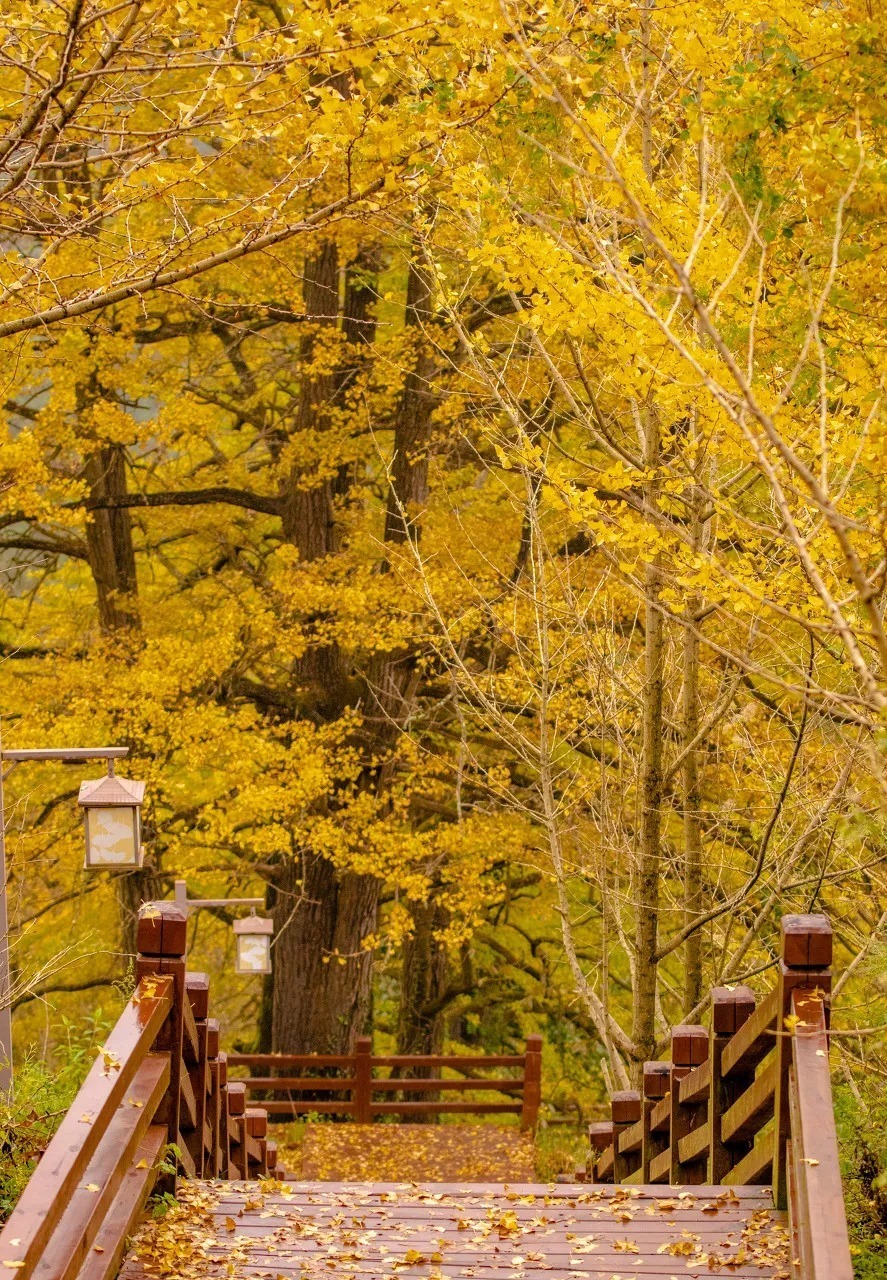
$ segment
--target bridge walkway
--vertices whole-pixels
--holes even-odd
[[[538,1042],[516,1057],[456,1060],[462,1079],[431,1077],[427,1069],[452,1067],[452,1059],[374,1059],[367,1045],[345,1058],[312,1058],[313,1075],[281,1079],[282,1062],[250,1081],[230,1079],[216,1021],[209,1017],[209,979],[186,970],[187,917],[174,903],[154,903],[139,913],[137,986],[0,1234],[0,1271],[22,1280],[116,1280],[122,1264],[124,1280],[317,1280],[332,1275],[338,1280],[536,1280],[535,1272],[553,1273],[550,1280],[713,1275],[801,1280],[853,1280],[828,1063],[832,933],[824,916],[783,916],[777,982],[768,992],[718,986],[712,990],[710,1024],[672,1027],[669,1060],[643,1063],[642,1088],[612,1094],[609,1118],[590,1125],[588,1158],[570,1185],[373,1182],[383,1162],[370,1159],[360,1182],[322,1183],[285,1181],[267,1125],[270,1114],[343,1111],[359,1125],[402,1110],[413,1116],[443,1110],[513,1113],[531,1132],[540,1097]],[[483,1087],[516,1100],[477,1103],[468,1097]],[[415,1072],[407,1079],[374,1075],[374,1063]],[[250,1107],[250,1089],[263,1096],[277,1088],[290,1096]],[[485,1080],[483,1064],[521,1074]],[[145,1215],[153,1194],[166,1216]],[[458,1101],[432,1100],[447,1088],[462,1095]],[[347,1070],[349,1075],[331,1083],[327,1068]],[[317,1100],[330,1087],[347,1099]],[[391,1100],[403,1093],[422,1093],[425,1099]]]
[[[121,1272],[121,1280],[185,1280],[216,1276],[247,1280],[421,1280],[431,1277],[464,1280],[623,1280],[630,1276],[698,1278],[721,1274],[741,1280],[788,1279],[791,1265],[786,1213],[774,1210],[769,1188],[620,1186],[518,1184],[298,1183],[265,1182],[195,1182],[181,1188],[181,1212],[147,1224],[136,1239]]]

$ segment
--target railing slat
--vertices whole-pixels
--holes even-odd
[[[458,1113],[493,1114],[522,1114],[522,1103],[479,1103],[455,1101],[451,1102],[389,1102],[372,1104],[372,1115],[397,1113],[408,1114]]]
[[[708,1155],[710,1148],[710,1126],[706,1123],[693,1130],[678,1142],[678,1159],[681,1164],[688,1164],[698,1160]]]
[[[778,1065],[774,1059],[757,1076],[750,1086],[721,1117],[721,1135],[723,1143],[727,1145],[752,1138],[759,1128],[772,1114]]]
[[[304,1055],[268,1054],[228,1053],[229,1067],[262,1067],[288,1069],[303,1067],[312,1069],[337,1067],[347,1068],[353,1073],[354,1055]]]
[[[172,1007],[171,981],[159,976],[141,983],[109,1036],[103,1050],[57,1130],[0,1235],[0,1256],[6,1264],[23,1264],[14,1268],[21,1280],[29,1280],[60,1215],[66,1207],[113,1116]]]
[[[750,1017],[723,1048],[721,1063],[722,1078],[727,1079],[735,1072],[743,1072],[753,1069],[774,1046],[775,1040],[771,1033],[775,1030],[778,1010],[778,993],[774,988],[761,1002]]]
[[[775,1139],[772,1131],[764,1135],[759,1136],[751,1150],[724,1175],[723,1181],[725,1185],[766,1185],[770,1183],[770,1172],[772,1168]]]
[[[679,1088],[679,1100],[682,1105],[697,1103],[707,1098],[710,1090],[711,1065],[708,1060],[698,1066],[680,1081]]]

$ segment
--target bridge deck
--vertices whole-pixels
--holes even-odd
[[[623,1280],[636,1274],[646,1277],[789,1277],[790,1261],[785,1215],[774,1210],[768,1188],[553,1185],[354,1183],[209,1182],[185,1184],[170,1217],[145,1225],[121,1271],[122,1280],[193,1280],[197,1277],[260,1277],[264,1280],[314,1280],[334,1276],[339,1280],[441,1277],[464,1280],[544,1280]]]

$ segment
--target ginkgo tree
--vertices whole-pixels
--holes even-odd
[[[692,1021],[701,1009],[705,975],[733,979],[768,962],[761,935],[787,898],[807,906],[834,888],[840,914],[849,884],[864,885],[878,905],[853,916],[854,938],[867,954],[883,923],[883,885],[864,826],[880,829],[884,795],[879,753],[884,704],[883,371],[877,322],[883,226],[875,214],[884,191],[883,126],[877,107],[879,38],[865,5],[814,11],[805,6],[556,7],[541,28],[506,3],[510,57],[526,84],[523,120],[505,137],[476,134],[477,150],[455,172],[448,216],[426,223],[423,246],[461,343],[466,431],[494,455],[489,475],[523,515],[523,535],[495,606],[467,586],[462,601],[439,600],[436,567],[417,541],[413,556],[437,623],[439,647],[476,725],[494,731],[514,776],[503,800],[539,822],[558,889],[563,942],[575,982],[618,1078],[629,1062],[653,1056],[666,1022],[660,1003],[677,1002]],[[474,336],[458,325],[458,306],[480,279],[493,281],[515,301],[515,318]],[[581,964],[574,932],[590,911],[597,916],[605,969]],[[633,991],[628,1010],[612,1003],[609,965]]]
[[[219,888],[265,885],[276,928],[275,972],[258,1015],[262,1047],[338,1052],[369,1024],[374,955],[402,955],[396,1036],[405,1051],[439,1045],[445,1011],[468,1008],[499,963],[535,1014],[567,1019],[602,1046],[610,1077],[626,1080],[679,1011],[698,1017],[709,981],[752,977],[772,963],[772,923],[782,908],[826,901],[860,970],[886,906],[878,857],[884,799],[877,755],[884,696],[882,422],[878,330],[883,138],[877,105],[879,36],[864,5],[811,11],[792,0],[761,6],[469,3],[305,3],[48,10],[42,44],[23,21],[19,38],[52,93],[29,81],[17,54],[4,70],[8,117],[28,126],[28,178],[0,195],[12,232],[3,265],[10,298],[3,546],[11,586],[3,611],[4,697],[19,742],[113,734],[128,742],[149,787],[148,870],[117,885],[126,954],[134,908],[183,871]],[[85,890],[73,872],[70,820],[54,792],[17,843],[16,885],[39,859],[46,887],[17,890],[37,950]],[[519,893],[533,893],[541,923],[513,907]]]
[[[428,894],[435,839],[409,819],[410,787],[393,788],[397,732],[414,699],[414,627],[396,603],[399,585],[384,572],[386,544],[402,539],[401,507],[425,496],[424,446],[432,413],[422,321],[429,282],[411,252],[411,212],[462,132],[509,96],[510,68],[485,58],[499,19],[446,3],[416,24],[402,7],[350,6],[346,26],[335,12],[309,6],[287,21],[261,7],[218,11],[207,25],[200,9],[131,5],[109,50],[92,46],[116,11],[54,11],[47,56],[60,84],[39,109],[22,107],[24,127],[59,136],[43,161],[33,147],[28,191],[55,210],[43,257],[28,253],[24,221],[7,262],[19,314],[0,335],[16,343],[16,387],[11,391],[4,548],[21,556],[8,621],[21,629],[44,607],[37,646],[12,644],[17,669],[32,685],[22,734],[82,735],[100,703],[103,721],[151,763],[150,790],[160,798],[147,830],[153,854],[144,873],[119,880],[123,953],[131,952],[134,909],[191,855],[230,856],[233,874],[264,877],[278,925],[271,1036],[279,1048],[342,1048],[366,1019],[380,888],[395,870],[417,901]],[[373,429],[392,434],[394,471],[376,539],[357,536],[356,517],[374,504],[373,477],[361,473],[375,447]],[[484,870],[482,815],[460,825],[475,874],[451,877],[450,896],[462,911]],[[376,350],[379,273],[386,273],[402,297],[396,331]],[[63,139],[79,165],[76,191],[48,181]],[[499,312],[502,300],[481,291],[464,318],[475,329]],[[88,93],[56,108],[70,75],[78,85],[96,57],[101,63]],[[58,612],[59,592],[83,601],[83,610]],[[22,94],[17,60],[9,66],[9,95]],[[107,156],[92,140],[110,132],[120,140]],[[364,406],[369,397],[377,413],[368,429]],[[43,305],[50,287],[63,300]]]

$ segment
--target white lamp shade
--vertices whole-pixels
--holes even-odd
[[[234,929],[236,945],[235,969],[238,974],[267,974],[272,971],[271,958],[271,938],[273,930],[273,922],[269,919],[252,916],[234,921]]]
[[[95,806],[86,810],[86,867],[91,868],[137,868],[141,866],[139,809],[134,806]]]

